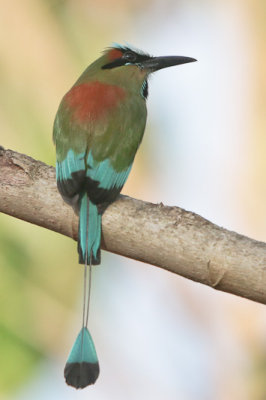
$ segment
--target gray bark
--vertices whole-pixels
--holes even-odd
[[[198,215],[184,210],[178,207],[169,207],[162,204],[154,204],[119,195],[118,200],[109,207],[104,214],[102,222],[103,231],[102,248],[112,252],[157,266],[195,281],[208,285],[214,288],[266,304],[266,244],[219,227]],[[77,240],[78,218],[73,211],[61,198],[57,190],[55,178],[55,169],[25,155],[8,150],[0,149],[0,211],[10,215],[68,236]]]

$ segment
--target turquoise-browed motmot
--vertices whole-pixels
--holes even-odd
[[[105,209],[116,199],[128,177],[138,148],[142,139],[147,118],[146,101],[148,94],[148,78],[150,74],[163,68],[196,61],[192,58],[179,56],[153,57],[127,47],[116,45],[104,51],[102,56],[89,66],[62,99],[55,119],[53,137],[56,147],[56,175],[58,188],[63,198],[79,215],[78,246],[79,262],[85,265],[83,318],[81,330],[74,344],[67,361],[64,372],[66,383],[77,388],[83,388],[95,382],[99,374],[99,364],[93,341],[87,328],[88,318],[91,266],[100,264],[101,220]],[[87,278],[87,267],[89,267],[89,278]]]

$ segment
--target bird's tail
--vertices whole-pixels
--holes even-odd
[[[80,264],[95,265],[101,264],[100,263],[101,225],[101,215],[98,211],[97,206],[89,200],[87,193],[85,192],[82,197],[80,201],[79,224],[78,242],[79,262]]]
[[[64,371],[64,374],[67,384],[76,388],[79,389],[95,383],[99,375],[99,364],[98,359],[93,341],[87,327],[82,327],[81,331],[77,337],[69,355]]]
[[[99,374],[99,364],[94,344],[91,336],[87,328],[88,324],[89,307],[91,284],[91,265],[96,265],[100,263],[101,224],[101,215],[98,211],[97,206],[89,200],[87,193],[84,193],[80,200],[79,207],[80,212],[78,242],[79,262],[84,264],[84,292],[83,309],[82,328],[75,341],[66,363],[64,374],[66,383],[76,388],[83,388],[95,382]],[[89,274],[86,273],[89,267]]]

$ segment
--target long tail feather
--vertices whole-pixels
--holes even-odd
[[[85,264],[85,259],[87,255],[86,263],[88,264],[96,265],[100,264],[100,255],[101,233],[101,215],[98,211],[97,206],[88,199],[87,193],[84,193],[81,199],[80,203],[79,232],[78,243],[79,261],[81,264]],[[85,250],[87,245],[87,251]]]
[[[79,333],[69,355],[64,371],[64,376],[67,384],[76,388],[83,388],[89,385],[94,384],[97,379],[99,375],[99,364],[97,355],[93,341],[91,336],[87,328],[83,327]]]
[[[91,336],[87,328],[88,322],[91,284],[91,265],[100,263],[101,222],[101,217],[96,206],[89,200],[85,192],[80,201],[80,215],[79,230],[78,247],[80,259],[80,263],[84,263],[84,296],[83,307],[82,328],[75,341],[65,366],[64,373],[66,383],[76,388],[83,388],[91,384],[95,383],[99,375],[99,363],[94,344]]]

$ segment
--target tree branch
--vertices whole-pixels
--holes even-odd
[[[102,248],[115,253],[157,266],[190,279],[210,286],[216,289],[235,294],[262,303],[266,304],[266,244],[218,227],[200,216],[177,207],[170,207],[159,204],[154,204],[130,198],[126,196],[121,196],[105,212],[102,220],[103,232]],[[77,240],[78,218],[69,206],[65,204],[57,191],[54,168],[22,154],[0,148],[0,211],[10,215],[68,236]]]

